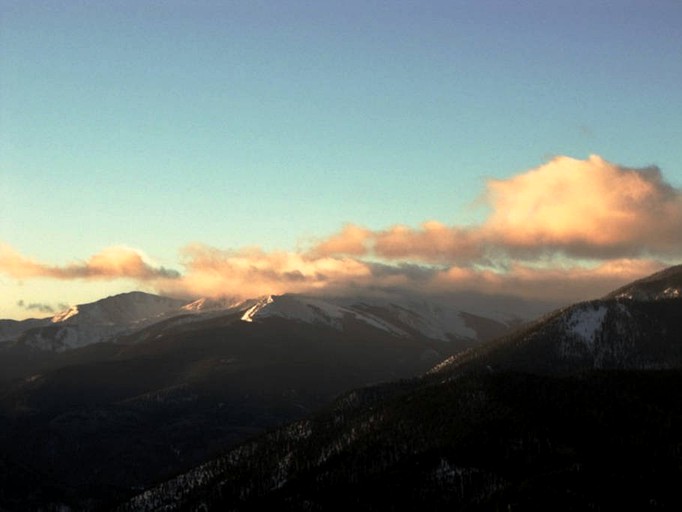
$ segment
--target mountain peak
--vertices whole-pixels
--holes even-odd
[[[65,322],[74,323],[85,321],[93,323],[108,324],[134,323],[145,320],[151,319],[180,307],[184,305],[185,301],[137,291],[132,291],[107,297],[90,303],[73,306],[55,315],[52,319],[52,323],[61,323]]]

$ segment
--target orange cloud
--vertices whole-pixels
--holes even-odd
[[[89,258],[87,261],[61,266],[50,265],[25,257],[8,245],[4,244],[0,246],[0,272],[14,278],[25,278],[42,277],[58,279],[106,279],[129,278],[145,281],[163,278],[175,278],[179,276],[178,272],[160,267],[155,267],[148,263],[140,252],[126,247],[113,247],[107,248]]]
[[[324,256],[329,255],[349,255],[360,256],[366,254],[368,250],[367,243],[371,233],[369,230],[353,224],[347,224],[340,233],[330,237],[315,247],[311,252],[315,254]]]
[[[163,291],[172,294],[203,296],[235,295],[245,297],[251,297],[266,294],[280,294],[288,292],[312,292],[326,288],[340,282],[349,282],[355,279],[361,279],[370,275],[370,270],[367,264],[351,258],[339,257],[315,257],[295,252],[265,252],[257,248],[244,249],[235,251],[218,249],[203,245],[196,244],[183,249],[183,256],[186,272],[178,281],[163,283]]]
[[[575,263],[558,266],[541,267],[519,264],[514,264],[504,270],[478,269],[466,267],[451,267],[438,273],[429,284],[429,293],[475,292],[491,295],[503,295],[516,296],[536,300],[547,300],[562,303],[568,303],[602,296],[627,283],[661,270],[667,264],[653,260],[626,259],[616,259],[592,266],[579,265]]]
[[[362,243],[353,245],[353,254],[379,257],[385,260],[418,261],[440,264],[472,264],[512,257],[529,261],[549,255],[557,255],[594,259],[625,258],[636,256],[670,257],[682,251],[682,192],[665,182],[658,168],[633,169],[610,163],[596,155],[584,160],[559,157],[537,168],[505,180],[490,180],[484,197],[492,212],[482,225],[466,226],[449,226],[436,221],[427,222],[417,229],[399,225],[383,231],[372,232],[360,227],[347,228],[320,245],[327,255],[350,253],[341,249],[352,242],[352,233],[362,233]]]
[[[0,245],[0,273],[16,278],[45,277],[60,279],[103,279],[134,278],[161,292],[188,297],[232,295],[248,297],[289,292],[362,295],[402,293],[511,295],[566,303],[602,295],[630,281],[658,270],[682,251],[682,192],[665,182],[658,168],[634,169],[612,164],[595,155],[583,161],[562,157],[509,179],[488,181],[485,197],[491,212],[480,225],[461,226],[429,221],[416,229],[399,225],[378,232],[351,224],[306,252],[266,252],[260,249],[223,250],[199,244],[186,247],[182,252],[183,274],[150,264],[140,251],[123,247],[108,248],[81,262],[56,267],[25,257],[6,245]]]
[[[559,157],[540,167],[510,179],[489,181],[487,194],[493,213],[481,229],[489,242],[506,249],[526,249],[532,252],[553,250],[572,255],[593,257],[614,256],[625,256],[644,253],[667,254],[682,249],[682,193],[665,182],[658,168],[633,169],[612,164],[597,156],[592,156],[586,160]]]
[[[464,260],[468,261],[482,256],[482,245],[479,234],[476,230],[448,226],[436,221],[430,221],[423,224],[421,229],[415,230],[405,226],[394,226],[388,230],[375,233],[373,238],[375,255],[388,260],[395,259],[405,260],[414,259],[421,261],[444,263],[452,263]]]

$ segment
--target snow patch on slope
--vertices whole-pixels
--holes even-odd
[[[596,308],[586,306],[577,308],[572,311],[566,320],[570,332],[583,340],[588,347],[593,347],[597,333],[602,327],[608,308],[604,305],[600,305]]]
[[[344,306],[316,298],[290,295],[269,296],[262,299],[243,314],[242,320],[247,322],[270,317],[278,317],[311,324],[322,324],[339,330],[343,330],[343,322],[347,319],[353,319],[399,336],[408,335],[404,331],[373,314],[353,308]]]
[[[258,315],[259,316],[267,315],[262,312],[267,305],[273,302],[272,296],[267,296],[259,300],[242,315],[241,320],[247,322],[253,322],[254,318]]]
[[[445,307],[439,304],[424,302],[413,302],[405,305],[390,304],[390,311],[394,313],[398,320],[426,337],[443,341],[449,341],[452,336],[462,339],[477,339],[477,332],[467,325],[460,312],[450,307]]]

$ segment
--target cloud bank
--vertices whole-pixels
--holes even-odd
[[[438,295],[463,292],[511,295],[566,302],[597,296],[673,262],[682,255],[682,191],[667,183],[658,167],[630,168],[610,163],[596,155],[582,161],[562,156],[536,168],[507,179],[489,180],[482,197],[489,210],[487,217],[478,225],[448,225],[433,219],[416,228],[400,225],[374,231],[352,223],[307,250],[266,252],[258,248],[224,250],[196,243],[181,250],[182,273],[154,265],[138,250],[122,247],[107,248],[84,261],[58,267],[27,258],[8,246],[0,246],[0,273],[19,279],[38,277],[59,279],[108,280],[127,278],[136,280],[160,292],[187,297],[196,296],[240,295],[245,297],[292,292],[340,294],[387,294],[406,291]]]

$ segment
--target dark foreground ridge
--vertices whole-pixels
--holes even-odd
[[[647,282],[647,295],[610,294],[603,300],[579,304],[553,314],[519,332],[449,360],[420,379],[360,389],[345,395],[325,412],[262,436],[140,495],[122,506],[119,510],[453,510],[680,510],[682,502],[678,489],[682,476],[682,399],[677,391],[682,384],[682,301],[674,292],[680,273],[679,266]]]

